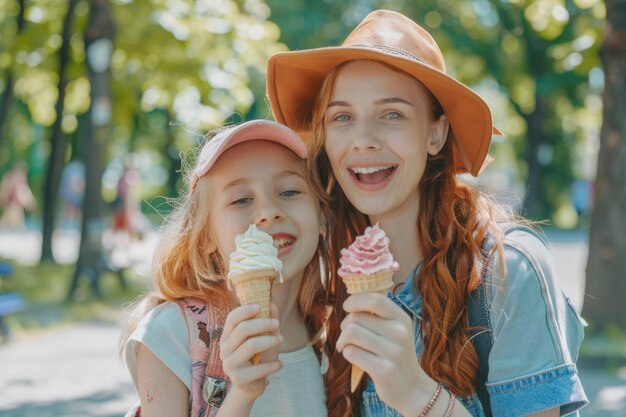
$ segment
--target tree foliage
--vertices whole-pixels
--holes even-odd
[[[184,0],[172,1],[150,0],[111,0],[112,12],[118,29],[112,59],[112,130],[103,156],[106,162],[120,160],[130,151],[142,153],[144,164],[152,170],[146,181],[148,188],[155,192],[168,181],[167,174],[179,176],[181,172],[161,168],[169,165],[180,166],[179,154],[199,142],[199,134],[226,121],[243,119],[253,105],[260,86],[264,87],[265,62],[269,55],[285,48],[278,40],[279,30],[276,24],[268,20],[269,8],[262,0]],[[59,94],[59,53],[62,43],[61,33],[68,2],[64,0],[25,0],[25,27],[18,34],[17,19],[21,11],[17,0],[0,0],[0,93],[5,90],[9,73],[14,75],[15,102],[12,109],[5,109],[3,114],[10,114],[3,130],[7,139],[0,142],[1,172],[15,160],[24,159],[33,167],[40,166],[39,170],[31,170],[31,180],[40,186],[43,181],[43,165],[51,149],[44,139],[55,123],[58,108],[62,108],[61,129],[70,139],[71,148],[62,159],[64,163],[81,150],[80,120],[90,107],[90,83],[86,68],[85,34],[89,5],[87,0],[79,0],[74,11],[74,20],[65,75],[64,106],[55,108]],[[112,174],[106,171],[103,184],[113,183]]]
[[[264,82],[265,61],[271,53],[285,49],[301,49],[339,44],[356,24],[372,9],[385,8],[402,11],[432,32],[442,47],[451,74],[475,88],[492,105],[496,123],[507,136],[493,145],[494,169],[485,172],[486,185],[501,184],[498,188],[512,188],[519,177],[526,180],[519,193],[528,196],[528,213],[534,217],[559,219],[559,213],[569,205],[569,186],[573,178],[593,178],[593,164],[588,163],[590,137],[598,132],[601,103],[598,97],[604,76],[597,56],[605,10],[601,0],[425,0],[417,2],[402,0],[305,1],[255,0],[112,0],[112,11],[118,28],[112,60],[113,115],[110,139],[104,159],[116,162],[128,151],[139,152],[149,173],[146,177],[147,190],[161,193],[163,184],[177,184],[171,180],[181,165],[178,155],[198,140],[197,134],[219,123],[250,117],[271,117],[265,101]],[[8,140],[0,141],[0,162],[3,168],[16,159],[29,159],[32,168],[50,152],[43,139],[55,120],[58,76],[58,56],[66,0],[26,0],[26,25],[17,36],[18,0],[0,0],[0,90],[5,90],[8,73],[14,73],[15,102],[3,130]],[[89,7],[87,0],[77,2],[73,32],[61,127],[72,143],[65,160],[81,146],[79,122],[90,106],[90,86],[85,67],[84,33]],[[105,195],[114,182],[116,164],[110,164],[104,176]],[[31,180],[41,181],[43,169],[31,169]]]

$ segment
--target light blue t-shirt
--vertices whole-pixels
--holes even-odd
[[[489,372],[486,384],[489,393],[492,415],[496,417],[516,417],[558,407],[561,415],[578,415],[578,410],[588,403],[575,364],[584,334],[584,322],[558,285],[556,268],[549,250],[541,239],[526,230],[515,230],[505,236],[504,247],[507,276],[503,276],[495,262],[491,266],[491,302],[490,317],[493,339],[493,345],[489,355]],[[389,293],[389,297],[411,315],[416,326],[415,337],[416,354],[419,355],[423,348],[420,336],[422,298],[414,289],[413,278],[418,275],[420,264],[396,295]],[[366,417],[397,416],[401,415],[378,398],[373,381],[369,380],[363,394],[362,415]],[[483,409],[477,395],[460,399],[473,417],[484,417]]]

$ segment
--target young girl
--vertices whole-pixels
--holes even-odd
[[[306,166],[306,146],[293,131],[274,122],[260,120],[245,123],[222,131],[205,144],[189,177],[190,190],[170,217],[155,257],[155,288],[135,309],[135,323],[129,326],[122,344],[123,354],[140,396],[141,416],[190,416],[190,393],[192,389],[192,362],[185,318],[176,302],[188,298],[204,299],[208,307],[225,305],[231,310],[225,321],[219,347],[224,372],[229,380],[225,399],[213,407],[210,416],[291,416],[296,414],[307,416],[326,416],[325,397],[319,359],[322,343],[324,311],[320,265],[326,265],[327,257],[322,249],[320,236],[325,230],[325,202],[321,188]],[[275,283],[272,290],[273,318],[253,318],[259,310],[258,304],[237,307],[226,280],[229,255],[235,250],[235,237],[247,230],[250,224],[273,236],[282,265],[283,283]],[[250,358],[261,352],[261,362],[254,365]]]
[[[328,348],[330,367],[326,375],[329,416],[408,416],[556,416],[574,413],[588,402],[574,366],[583,334],[582,322],[558,286],[553,259],[540,235],[475,189],[459,181],[457,174],[466,172],[477,177],[485,162],[493,129],[490,108],[475,92],[446,74],[443,56],[435,40],[422,28],[402,14],[381,10],[370,13],[339,47],[280,53],[268,61],[268,93],[275,119],[309,135],[310,161],[315,164],[331,197],[331,275],[327,289],[335,307],[328,321]],[[394,275],[395,286],[388,296],[372,293],[347,296],[345,286],[337,276],[339,252],[369,225],[377,223],[385,230],[400,271]],[[355,397],[349,395],[350,363],[361,367],[370,377]]]

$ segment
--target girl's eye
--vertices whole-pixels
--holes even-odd
[[[282,191],[280,194],[281,197],[287,197],[285,198],[294,197],[301,194],[301,192],[297,190],[285,190],[287,191]]]
[[[252,198],[248,197],[244,197],[235,200],[230,203],[231,205],[238,206],[242,206],[250,204],[252,202]]]
[[[384,118],[393,120],[397,120],[403,118],[403,116],[398,112],[393,111],[384,115]]]

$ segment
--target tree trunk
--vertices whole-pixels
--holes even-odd
[[[53,260],[52,249],[52,238],[56,215],[56,205],[62,170],[65,164],[65,157],[67,145],[67,140],[61,129],[64,107],[65,90],[67,82],[65,74],[65,69],[69,61],[69,49],[74,17],[74,10],[78,0],[69,0],[67,13],[64,20],[62,32],[62,42],[59,52],[59,65],[58,69],[59,77],[57,88],[59,93],[55,107],[56,115],[49,141],[51,149],[48,161],[47,172],[44,184],[43,219],[41,262]]]
[[[172,119],[169,110],[164,110],[166,114],[166,123],[167,145],[167,153],[169,161],[168,184],[168,196],[174,198],[178,197],[178,190],[177,188],[178,180],[181,176],[182,166],[182,162],[180,154],[175,142],[175,135],[173,131],[172,126],[169,122]]]
[[[606,0],[607,16],[605,38],[600,51],[605,73],[603,124],[601,131],[597,176],[594,187],[594,203],[591,219],[589,254],[586,273],[587,283],[584,313],[591,323],[594,333],[614,326],[626,332],[626,316],[623,305],[626,292],[626,280],[623,275],[626,268],[626,122],[624,116],[626,112],[626,2],[622,0]]]
[[[545,141],[545,134],[544,129],[545,115],[544,102],[542,97],[537,94],[535,108],[531,114],[525,116],[527,124],[527,158],[526,156],[528,170],[527,177],[527,190],[526,197],[524,201],[525,215],[535,219],[541,214],[544,203],[541,193],[541,183],[544,167],[539,157],[541,146]]]
[[[108,0],[90,0],[90,14],[85,35],[86,59],[91,86],[91,96],[90,117],[87,121],[87,135],[84,145],[83,153],[86,170],[86,182],[79,256],[67,298],[72,298],[78,286],[80,277],[84,276],[88,279],[96,296],[101,296],[101,292],[99,282],[103,266],[102,235],[105,226],[103,215],[104,204],[101,192],[101,181],[104,165],[103,156],[106,142],[109,138],[112,108],[110,67],[115,27]]]
[[[4,125],[13,105],[14,93],[14,82],[13,71],[9,67],[5,88],[0,97],[0,144],[4,138],[3,131],[4,133]],[[16,38],[18,38],[25,25],[25,0],[18,0],[19,13],[18,13],[16,22],[17,24],[17,31]]]

